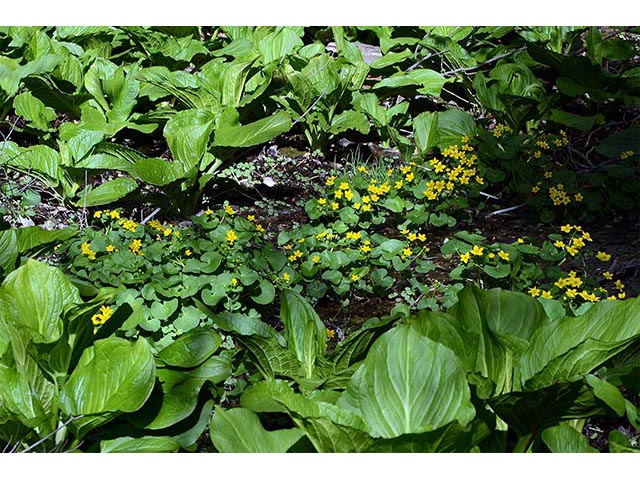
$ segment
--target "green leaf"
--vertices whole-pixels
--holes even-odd
[[[177,452],[180,448],[180,443],[172,437],[163,436],[153,437],[155,436],[134,437],[122,437],[111,440],[102,440],[100,443],[100,453],[170,453]]]
[[[450,109],[443,112],[438,112],[437,129],[438,127],[438,141],[437,146],[443,149],[452,145],[460,145],[462,137],[465,136],[472,138],[475,136],[477,127],[473,116],[466,112],[456,109]]]
[[[61,315],[65,308],[81,301],[78,291],[69,281],[62,271],[45,263],[30,259],[21,267],[9,274],[0,287],[0,297],[4,304],[4,314],[7,322],[28,328],[32,341],[39,343],[53,343],[62,336],[63,326]]]
[[[210,135],[213,130],[216,116],[212,111],[201,109],[190,109],[179,112],[166,123],[164,130],[164,134],[175,161],[182,169],[183,174],[188,172],[200,162],[208,147]]]
[[[331,133],[336,134],[341,133],[347,130],[352,129],[356,130],[361,133],[366,134],[370,132],[370,125],[366,116],[361,112],[357,112],[353,110],[345,110],[334,117],[328,130]]]
[[[418,91],[423,94],[439,97],[443,86],[448,80],[438,72],[434,70],[424,69],[415,69],[408,72],[400,72],[385,78],[374,85],[374,89],[390,88],[395,89],[408,86],[422,86]]]
[[[142,337],[133,343],[123,339],[112,337],[95,342],[94,346],[84,351],[77,366],[62,389],[60,395],[60,405],[67,415],[90,415],[106,413],[134,412],[144,404],[151,393],[155,379],[155,368],[153,356],[148,343]]]
[[[220,453],[285,453],[305,434],[302,430],[297,428],[266,431],[262,426],[257,415],[251,411],[243,408],[234,408],[226,411],[218,406],[211,420],[210,435],[212,443]]]
[[[19,254],[19,250],[17,244],[16,232],[14,228],[8,230],[0,231],[0,278],[4,277],[5,275],[14,270]]]
[[[461,362],[450,349],[421,335],[410,326],[401,324],[381,336],[372,346],[364,362],[357,370],[338,404],[362,416],[373,437],[393,438],[404,434],[429,432],[455,420],[464,426],[474,418],[476,412],[470,401],[470,391]]]
[[[128,172],[133,176],[141,180],[146,183],[157,186],[163,186],[173,182],[183,177],[185,173],[182,166],[176,163],[170,162],[157,158],[147,158],[138,160],[133,166],[128,168]]]
[[[281,295],[281,320],[285,327],[285,337],[290,348],[295,354],[302,367],[302,373],[306,378],[310,378],[314,372],[317,360],[325,354],[326,328],[313,308],[301,295],[290,289],[284,289]]]
[[[260,305],[266,305],[272,303],[275,297],[275,288],[272,283],[266,280],[260,280],[259,285],[260,290],[261,290],[260,294],[251,297],[254,302]]]
[[[438,112],[423,112],[415,117],[413,120],[414,138],[419,151],[423,154],[427,152],[438,143]]]
[[[522,382],[530,381],[535,383],[537,387],[549,385],[561,378],[589,373],[606,361],[640,336],[640,324],[633,320],[640,317],[640,298],[621,301],[601,301],[594,305],[585,314],[575,317],[566,317],[537,331],[531,339],[531,343],[520,359]]]
[[[179,337],[172,343],[158,353],[158,358],[168,365],[174,367],[189,368],[198,366],[214,353],[221,346],[222,342],[220,335],[213,330],[200,328],[191,330]]]
[[[289,116],[286,112],[280,111],[270,116],[246,125],[238,126],[222,126],[215,130],[214,146],[246,147],[261,144],[270,140],[287,131],[291,128],[291,120]]]
[[[552,453],[598,453],[598,450],[590,446],[585,436],[567,424],[562,424],[545,429],[542,433],[542,439]]]
[[[21,253],[25,253],[44,245],[55,242],[62,242],[76,235],[78,231],[76,227],[68,227],[56,230],[47,230],[38,226],[32,226],[21,228],[15,230],[17,246]]]
[[[609,434],[608,438],[609,446],[609,453],[640,453],[640,448],[637,444],[637,440],[635,446],[631,444],[630,440],[622,433],[617,430],[612,430]]]
[[[583,131],[587,131],[593,128],[594,124],[603,124],[605,120],[604,116],[600,114],[592,116],[585,116],[571,113],[555,109],[551,109],[550,120],[568,127]]]
[[[76,203],[77,206],[96,206],[109,204],[124,197],[138,188],[138,184],[133,178],[121,177],[106,182],[93,189],[87,189],[79,195],[82,197]]]
[[[24,118],[32,124],[36,128],[40,130],[47,131],[50,127],[50,123],[56,119],[57,117],[55,110],[46,106],[42,101],[32,95],[31,92],[26,92],[19,95],[14,98],[14,107],[16,114]]]

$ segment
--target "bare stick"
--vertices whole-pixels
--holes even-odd
[[[510,212],[526,206],[527,205],[523,203],[515,206],[503,209],[498,210],[490,213],[485,216],[485,218],[488,218],[495,215],[498,215]]]

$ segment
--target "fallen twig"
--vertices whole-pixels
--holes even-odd
[[[515,206],[502,209],[492,212],[486,215],[485,218],[488,218],[495,215],[498,215],[510,212],[526,206],[527,205],[523,203]]]

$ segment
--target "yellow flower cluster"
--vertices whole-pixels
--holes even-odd
[[[457,185],[469,185],[472,179],[478,184],[483,185],[485,180],[478,174],[476,166],[475,167],[478,157],[474,154],[469,154],[475,149],[464,142],[460,147],[457,145],[453,145],[443,150],[442,154],[443,156],[442,160],[437,158],[430,160],[429,163],[435,173],[442,176],[436,180],[432,179],[427,182],[426,189],[423,194],[427,200],[432,201],[436,199],[445,192],[453,191]]]
[[[620,159],[624,160],[625,159],[630,157],[634,155],[634,151],[630,150],[625,151],[621,152],[620,157]]]
[[[96,258],[96,252],[94,251],[90,248],[90,244],[87,242],[85,242],[81,244],[81,251],[82,255],[86,255],[89,259],[90,260],[95,260]]]
[[[576,256],[585,245],[585,241],[592,242],[592,238],[588,232],[584,231],[581,226],[567,224],[560,227],[560,230],[564,233],[572,234],[568,244],[561,240],[554,241],[554,245],[558,248],[563,249],[572,256]]]
[[[120,219],[120,213],[116,210],[96,210],[98,211],[94,212],[93,218],[101,218],[104,216],[108,218],[115,219]]]
[[[495,128],[493,132],[494,137],[499,138],[500,138],[504,135],[503,134],[511,132],[511,128],[507,125],[501,124],[496,124]]]
[[[104,324],[113,314],[113,310],[110,307],[102,305],[100,309],[100,312],[93,315],[91,319],[94,326],[99,326]]]
[[[295,250],[288,258],[290,262],[293,262],[299,259],[303,256],[303,253],[299,250]]]
[[[129,248],[131,252],[136,254],[142,256],[144,255],[142,251],[141,252],[142,242],[140,239],[135,239],[129,244]]]
[[[560,183],[555,186],[549,187],[549,197],[552,201],[555,206],[566,205],[571,203],[571,199],[564,189],[564,184]]]
[[[560,130],[559,134],[560,136],[554,140],[554,142],[555,146],[559,147],[568,145],[569,141],[566,133],[564,130]]]
[[[231,229],[226,232],[226,241],[231,245],[235,244],[234,243],[238,238],[237,234],[236,233],[233,229]]]
[[[131,232],[131,233],[135,233],[136,229],[138,225],[136,222],[130,219],[120,219],[118,223],[122,228]]]

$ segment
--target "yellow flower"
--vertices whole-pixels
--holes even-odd
[[[604,273],[603,271],[603,276],[608,280],[612,280],[613,278],[613,274],[607,271],[605,271]]]
[[[130,250],[134,253],[139,253],[140,249],[142,245],[142,241],[138,239],[134,239],[129,245]]]
[[[265,231],[264,227],[262,225],[258,224],[257,226],[256,224],[256,230],[262,233],[263,232]]]
[[[97,326],[105,323],[113,314],[113,310],[110,307],[102,305],[100,309],[100,312],[93,315],[91,319],[92,323]]]
[[[616,280],[614,284],[616,289],[621,290],[622,290],[626,287],[625,286],[620,280]]]
[[[111,244],[110,244],[105,247],[105,250],[110,253],[111,252],[115,251],[115,246]]]
[[[544,173],[544,177],[548,179],[552,178],[553,174],[551,171],[548,171]]]
[[[626,293],[625,292],[622,292],[618,293],[618,298],[620,299],[624,299],[626,297]]]
[[[371,247],[367,244],[360,246],[360,251],[364,253],[368,253],[371,249]]]
[[[327,201],[325,198],[319,198],[318,201],[319,204],[322,205],[326,205]]]
[[[339,204],[336,202],[332,202],[332,204],[331,205],[333,210],[335,210],[339,209]]]
[[[361,233],[359,232],[352,232],[350,231],[346,233],[346,238],[349,239],[353,240],[357,240],[361,238]]]
[[[533,287],[529,289],[528,292],[530,295],[531,296],[535,298],[536,297],[540,296],[541,291],[540,290],[540,289],[536,287]]]
[[[567,224],[560,227],[560,230],[565,233],[570,233],[574,226]]]
[[[292,250],[294,245],[292,244],[287,244],[282,247],[286,250]]]
[[[348,182],[341,182],[339,186],[339,189],[342,190],[349,190],[350,187],[349,186]]]
[[[484,249],[483,247],[480,247],[476,245],[474,245],[470,252],[472,255],[479,256],[483,255]]]
[[[405,177],[405,179],[408,183],[409,182],[413,181],[415,177],[413,172],[409,172]]]
[[[510,257],[509,258],[509,253],[505,252],[502,250],[501,249],[498,253],[498,256],[504,260],[507,261],[509,261]]]
[[[611,259],[611,255],[601,251],[598,251],[596,255],[597,258],[601,261],[605,262],[610,260]]]
[[[121,218],[119,212],[115,210],[112,210],[109,214],[109,216],[113,219],[119,219]]]
[[[540,189],[539,186],[536,185],[531,188],[531,192],[534,193],[538,193]]]
[[[553,299],[553,296],[550,291],[546,290],[544,291],[542,291],[541,298],[549,299]]]
[[[564,248],[566,246],[564,242],[560,240],[554,242],[554,246],[556,246],[558,248]]]
[[[238,238],[238,237],[235,231],[231,229],[226,232],[226,241],[230,243],[232,245]]]
[[[518,244],[523,244],[524,242],[525,241],[521,238],[518,238],[517,241]]]
[[[400,180],[396,182],[394,186],[395,189],[401,189],[403,185],[403,180]]]
[[[357,170],[359,171],[357,172],[364,173],[368,173],[367,168],[363,166],[359,166]]]
[[[168,227],[163,231],[164,236],[169,236],[172,232],[173,231],[172,228]]]
[[[343,194],[343,191],[341,190],[336,190],[334,193],[334,198],[338,199],[342,198]]]
[[[214,211],[209,208],[206,209],[204,213],[208,215],[211,215],[213,212]]]
[[[314,255],[312,259],[313,263],[317,264],[320,263],[321,260],[319,256],[318,255]]]
[[[360,277],[359,276],[359,275],[355,274],[355,273],[351,275],[351,280],[354,282],[358,281]]]
[[[331,176],[327,178],[326,183],[327,186],[331,186],[334,185],[336,178],[335,176]]]
[[[574,199],[579,202],[581,202],[583,199],[584,198],[582,194],[580,193],[578,193],[574,195]]]
[[[470,258],[470,253],[467,252],[460,255],[460,258],[462,262],[466,264],[469,262]]]
[[[254,215],[251,214],[247,216],[247,220],[251,221],[251,222],[255,221],[255,215]]]
[[[410,248],[405,248],[402,251],[402,255],[400,256],[404,259],[414,254]]]
[[[290,275],[286,272],[285,271],[282,275],[283,280],[288,283],[289,281],[290,283]]]
[[[573,247],[570,246],[566,248],[567,253],[568,253],[572,256],[576,256],[579,251],[579,250]]]
[[[231,279],[231,283],[233,287],[236,287],[238,284],[238,279],[234,277],[234,278]]]
[[[229,215],[233,215],[235,214],[235,210],[227,203],[225,203],[224,208],[225,212]]]
[[[569,288],[570,289],[567,289],[565,293],[567,297],[572,298],[574,298],[577,294],[577,290]]]
[[[103,211],[99,210],[94,213],[93,218],[100,218],[102,216],[102,212]]]
[[[191,256],[192,255],[192,251],[190,249],[186,249],[185,251],[185,255],[187,256]]]
[[[488,256],[489,259],[491,259],[495,258],[495,254],[493,253],[489,253]]]

